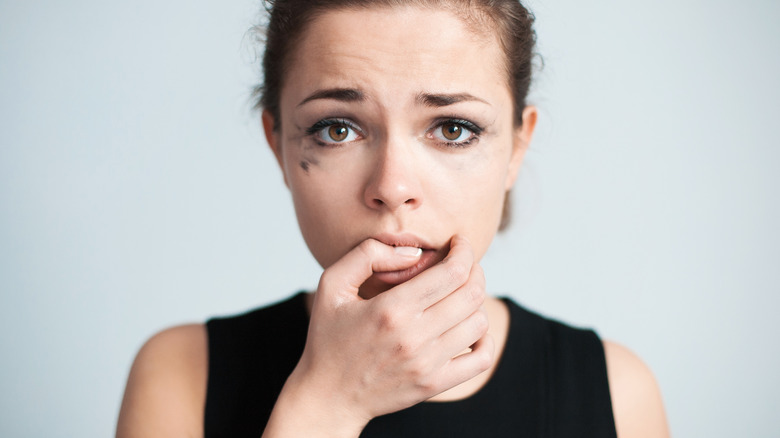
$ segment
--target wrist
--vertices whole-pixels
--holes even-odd
[[[326,388],[319,387],[308,383],[294,371],[285,384],[275,404],[264,433],[263,438],[285,437],[328,438],[358,437],[370,419],[356,414],[336,401],[333,393]]]

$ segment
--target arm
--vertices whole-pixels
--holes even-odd
[[[639,358],[626,348],[613,342],[605,341],[604,346],[613,409],[618,438],[647,438],[669,437],[669,432],[660,391],[652,372]]]
[[[364,300],[357,295],[359,286],[376,270],[403,269],[416,263],[419,255],[412,257],[397,254],[395,249],[370,238],[324,272],[315,296],[307,340],[303,355],[280,394],[263,435],[267,437],[357,437],[371,418],[416,404],[469,379],[488,368],[493,362],[492,340],[487,333],[487,318],[480,306],[484,299],[484,277],[466,239],[457,239],[445,260],[414,278],[370,300]],[[202,437],[208,367],[207,337],[204,325],[189,325],[166,330],[150,339],[139,352],[130,374],[117,428],[117,438],[176,436]]]
[[[193,324],[168,329],[152,337],[140,350],[131,369],[119,416],[116,438],[155,437],[170,436],[203,437],[203,412],[205,400],[208,366],[206,327],[201,324]]]

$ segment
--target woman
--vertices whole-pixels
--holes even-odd
[[[538,111],[525,103],[530,81],[533,46],[532,16],[517,1],[276,1],[272,7],[264,64],[265,82],[260,91],[264,130],[292,195],[300,228],[311,252],[324,269],[317,291],[240,316],[169,329],[153,337],[140,351],[131,371],[118,425],[118,436],[339,436],[616,436],[667,436],[666,424],[658,389],[650,372],[634,355],[616,344],[601,341],[590,331],[574,329],[527,312],[509,300],[486,297],[480,261],[504,218],[505,202],[533,133]]]

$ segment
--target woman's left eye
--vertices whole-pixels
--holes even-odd
[[[318,123],[308,130],[308,134],[313,134],[318,141],[327,145],[337,145],[350,142],[358,139],[360,135],[357,129],[350,123],[344,120],[325,120]]]
[[[468,126],[473,124],[460,121],[447,121],[438,125],[432,130],[430,134],[433,138],[449,145],[466,145],[479,135],[479,129],[475,126]]]

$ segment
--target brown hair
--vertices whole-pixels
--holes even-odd
[[[515,125],[519,127],[522,123],[522,115],[531,83],[536,35],[533,29],[534,15],[517,0],[265,0],[269,23],[262,27],[265,31],[265,48],[262,64],[264,82],[255,88],[254,94],[257,99],[255,108],[268,110],[274,118],[274,128],[278,130],[280,126],[280,94],[289,65],[288,55],[294,51],[297,44],[303,36],[308,24],[324,12],[341,9],[358,9],[380,7],[416,6],[434,8],[446,8],[462,16],[469,23],[487,23],[489,28],[494,28],[506,58],[505,66],[508,76],[508,84],[514,102],[513,113]],[[509,222],[510,212],[510,195],[507,191],[499,230],[505,229]]]

